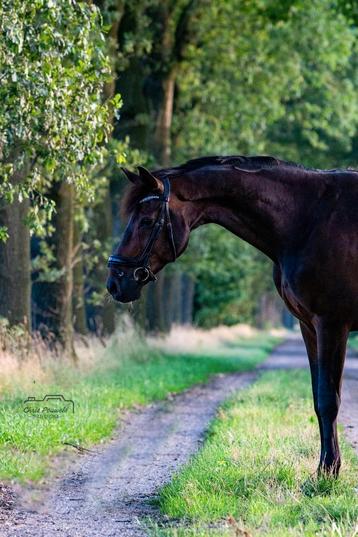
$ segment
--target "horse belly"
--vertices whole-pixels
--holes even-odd
[[[297,307],[318,316],[338,317],[343,320],[352,321],[358,320],[358,245],[345,243],[345,248],[336,240],[326,242],[321,241],[307,247],[304,252],[287,260],[282,268],[282,287],[289,301],[295,303]]]

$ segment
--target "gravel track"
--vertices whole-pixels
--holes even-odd
[[[0,530],[1,537],[111,537],[142,537],[148,535],[141,521],[145,516],[155,519],[158,515],[153,503],[159,488],[169,481],[172,476],[199,448],[209,424],[216,412],[219,405],[235,391],[243,388],[256,380],[260,370],[307,367],[307,359],[302,341],[296,337],[287,341],[276,349],[260,369],[253,372],[218,376],[205,385],[197,386],[163,402],[156,403],[139,410],[127,413],[113,439],[104,446],[91,453],[81,454],[69,472],[54,483],[41,503],[37,502],[31,508],[22,506],[19,498],[15,501],[10,497],[13,509],[8,509]],[[348,358],[345,371],[344,394],[342,405],[341,420],[345,425],[347,436],[358,451],[358,360]]]
[[[151,503],[155,498],[157,490],[168,481],[171,477],[199,448],[207,428],[219,405],[235,391],[243,388],[256,379],[257,371],[241,374],[219,375],[207,384],[195,387],[166,401],[153,404],[138,411],[127,414],[115,436],[103,449],[94,453],[81,455],[74,468],[54,486],[41,506],[34,507],[32,511],[16,506],[0,531],[1,537],[95,537],[136,537],[148,535],[139,520],[145,516],[156,517],[156,510]]]

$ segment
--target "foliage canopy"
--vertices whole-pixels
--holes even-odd
[[[35,199],[29,219],[34,227],[41,223],[41,209],[51,213],[53,204],[43,196],[52,182],[63,179],[74,182],[84,190],[89,189],[88,168],[100,159],[103,150],[101,145],[110,132],[109,107],[102,99],[103,84],[109,77],[109,62],[105,52],[105,40],[102,32],[100,13],[94,5],[70,0],[4,0],[0,6],[0,149],[1,153],[0,172],[0,196],[10,203],[15,196],[20,200],[28,197]]]

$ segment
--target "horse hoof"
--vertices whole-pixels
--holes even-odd
[[[318,467],[317,474],[320,478],[320,476],[325,477],[332,477],[336,478],[340,475],[339,474],[341,463],[341,461],[342,460],[338,459],[329,464],[325,463],[320,463]]]

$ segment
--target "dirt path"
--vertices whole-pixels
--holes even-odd
[[[158,489],[198,450],[208,424],[214,416],[218,406],[234,391],[243,388],[256,379],[258,372],[219,376],[206,385],[196,387],[163,403],[156,403],[137,412],[129,413],[114,437],[103,449],[92,454],[81,455],[74,468],[63,478],[59,479],[41,506],[34,507],[30,510],[17,506],[0,530],[0,537],[25,537],[29,536],[44,537],[137,537],[148,535],[140,521],[145,516],[156,517],[156,509],[151,503],[155,498]],[[342,418],[351,441],[358,447],[358,360],[348,359],[345,384]],[[303,345],[298,339],[291,339],[279,347],[260,369],[307,367],[307,361]]]
[[[196,387],[167,401],[151,405],[137,412],[129,413],[114,438],[104,449],[93,454],[81,455],[75,468],[55,486],[42,506],[31,511],[19,508],[13,510],[13,515],[0,530],[1,537],[99,537],[112,537],[143,536],[147,534],[138,519],[147,516],[155,516],[156,511],[149,501],[154,499],[157,490],[170,479],[174,472],[181,466],[198,450],[207,426],[214,416],[218,406],[234,391],[245,387],[255,379],[258,373],[250,373],[219,376],[206,385]]]

